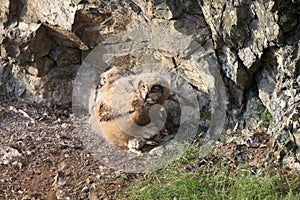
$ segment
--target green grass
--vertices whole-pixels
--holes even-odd
[[[190,200],[207,199],[292,199],[300,199],[300,175],[296,172],[291,172],[288,174],[282,174],[275,170],[270,170],[264,169],[253,171],[251,167],[246,165],[241,165],[233,170],[222,157],[213,156],[203,164],[200,163],[197,157],[197,151],[195,147],[194,149],[188,152],[188,159],[183,158],[162,170],[156,172],[148,173],[134,180],[129,188],[126,188],[121,196],[121,199],[135,199],[140,200],[157,199],[161,200],[168,199],[186,199]]]
[[[267,109],[259,98],[256,98],[257,106],[258,104],[258,109],[260,113],[260,116],[259,116],[261,120],[261,122],[259,126],[260,128],[264,127],[268,127],[272,124],[273,120],[273,118],[271,114],[268,109]]]
[[[206,120],[211,120],[211,118],[212,114],[210,110],[208,108],[206,109],[202,112],[201,113],[202,116],[201,117]]]

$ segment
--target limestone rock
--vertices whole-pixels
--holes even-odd
[[[20,17],[23,22],[27,23],[31,23],[46,22],[50,24],[55,26],[59,26],[64,28],[67,30],[71,30],[73,22],[74,22],[75,15],[76,9],[77,11],[77,6],[73,1],[69,0],[60,1],[38,0],[25,0],[23,1],[22,2],[23,6],[22,11]],[[18,2],[11,1],[11,3],[16,3]]]
[[[277,138],[286,138],[275,140],[282,145],[288,143],[288,137],[294,143],[299,146],[299,140],[297,136],[299,127],[299,54],[299,34],[300,30],[299,13],[300,6],[298,1],[276,1],[270,0],[262,2],[256,1],[212,1],[204,0],[201,8],[212,33],[212,37],[225,76],[230,79],[227,83],[230,95],[229,113],[231,114],[235,123],[241,125],[239,120],[243,115],[246,124],[253,123],[253,120],[245,120],[249,118],[249,113],[256,113],[256,104],[253,100],[252,93],[258,86],[258,95],[263,105],[267,108],[270,113],[270,119],[264,120],[273,120],[273,126],[271,126],[269,131],[273,133]]]
[[[0,158],[1,164],[6,165],[14,165],[18,164],[20,167],[21,165],[21,160],[23,157],[22,155],[17,149],[9,147],[6,147],[2,145],[0,147]],[[19,164],[17,163],[20,162]]]
[[[257,76],[259,92],[259,96],[274,118],[274,123],[273,132],[277,135],[284,134],[288,135],[290,134],[294,135],[296,145],[300,145],[297,135],[298,135],[300,114],[300,90],[299,86],[300,80],[299,65],[300,55],[299,50],[300,44],[299,40],[296,44],[274,49],[270,49],[263,57],[264,68],[262,70]]]
[[[248,80],[252,78],[253,74],[259,69],[258,63],[265,50],[270,47],[281,45],[284,39],[283,34],[292,30],[296,30],[297,22],[297,14],[296,10],[298,5],[295,3],[291,3],[280,1],[273,1],[268,1],[263,2],[243,1],[234,1],[230,2],[222,1],[204,1],[202,8],[204,16],[212,31],[212,36],[219,53],[220,59],[226,62],[222,62],[222,67],[226,76],[242,87],[247,85]],[[286,28],[281,28],[283,24]],[[245,77],[237,80],[241,76]]]
[[[46,0],[40,1],[29,1],[25,0],[20,3],[14,0],[6,1],[1,4],[1,23],[0,27],[1,33],[1,54],[0,77],[1,85],[5,86],[6,90],[18,96],[30,101],[51,104],[70,104],[72,100],[72,81],[80,64],[85,57],[87,53],[106,37],[110,35],[125,30],[132,20],[131,16],[134,11],[121,7],[118,3],[113,1],[109,3],[92,1],[90,2],[69,1],[57,2],[51,2]]]

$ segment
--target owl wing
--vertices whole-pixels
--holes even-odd
[[[129,110],[127,105],[124,101],[124,94],[128,91],[125,91],[121,90],[120,84],[116,84],[120,81],[119,80],[109,86],[102,87],[99,93],[99,97],[96,103],[95,108],[95,112],[96,118],[98,122],[109,121],[111,121],[124,116],[128,116],[129,114]]]
[[[111,108],[108,106],[103,102],[102,101],[98,101],[95,107],[95,115],[98,122],[106,121],[110,121],[114,119],[114,118]]]

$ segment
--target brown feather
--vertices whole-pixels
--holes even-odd
[[[144,75],[139,75],[120,78],[118,80],[108,81],[105,84],[100,90],[99,97],[95,106],[95,111],[94,113],[97,125],[95,129],[100,129],[101,134],[109,141],[118,146],[124,148],[128,148],[128,142],[136,137],[146,139],[158,134],[159,130],[154,133],[152,128],[146,127],[151,121],[149,114],[149,110],[152,106],[146,104],[145,99],[141,98],[139,84],[142,80],[147,84],[152,84],[147,88],[152,88],[153,85],[159,83],[163,88],[161,94],[153,94],[156,98],[154,103],[157,104],[163,105],[170,95],[170,90],[167,83],[161,76],[153,74],[142,74]],[[122,130],[130,130],[136,131],[132,134],[130,134]],[[115,68],[113,72],[119,75]],[[125,124],[125,128],[119,125],[121,124]],[[110,73],[108,71],[106,75]],[[115,120],[121,120],[121,122]]]

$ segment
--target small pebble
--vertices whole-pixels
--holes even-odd
[[[89,187],[85,186],[82,190],[82,192],[88,193],[90,191]]]
[[[64,123],[63,124],[62,122],[61,127],[64,129],[68,127],[68,124]]]
[[[82,149],[82,144],[78,143],[76,143],[75,145],[74,143],[74,148],[77,149]]]

